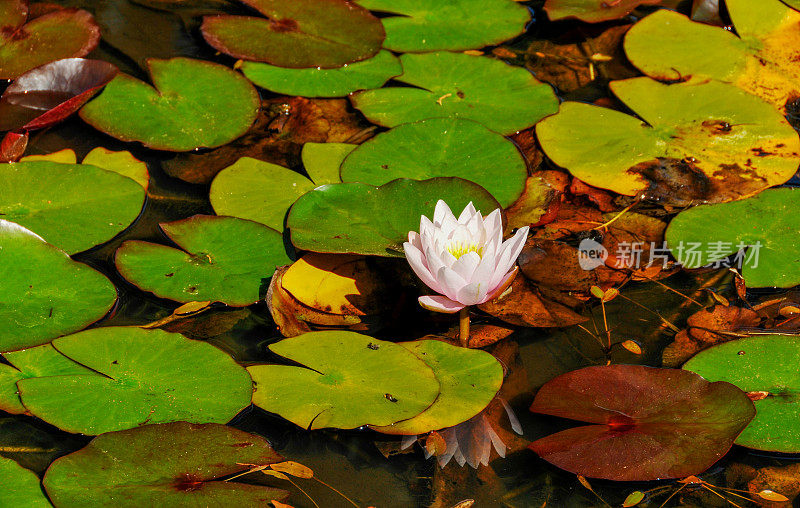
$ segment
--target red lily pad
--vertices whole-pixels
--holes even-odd
[[[213,48],[237,58],[265,62],[281,67],[294,68],[307,68],[312,67],[331,68],[366,59],[377,54],[385,38],[385,32],[380,21],[367,10],[347,0],[240,0],[262,14],[267,18],[227,15],[205,16],[201,29],[204,38]]]
[[[0,130],[21,130],[30,131],[48,127],[61,121],[78,110],[84,104],[118,73],[117,67],[108,62],[78,58],[69,58],[55,61],[33,69],[18,77],[5,91],[0,98]]]
[[[85,56],[96,47],[100,39],[100,31],[92,15],[84,10],[71,8],[54,10],[43,15],[29,20],[27,1],[21,0],[5,0],[0,3],[0,60],[0,79],[13,79],[29,70],[47,63],[64,58]]]
[[[728,382],[709,382],[697,375],[685,375],[688,371],[631,365],[610,365],[589,367],[566,373],[546,383],[536,395],[530,411],[586,422],[594,424],[569,429],[535,441],[529,447],[547,461],[565,470],[588,477],[625,481],[645,481],[669,478],[682,478],[703,472],[727,452],[736,438],[755,416],[755,409],[747,394]]]

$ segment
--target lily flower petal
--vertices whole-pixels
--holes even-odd
[[[456,313],[466,306],[441,295],[427,295],[425,296],[419,297],[418,301],[422,307],[435,312],[446,313]]]

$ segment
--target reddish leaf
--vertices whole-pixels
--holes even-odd
[[[78,110],[117,74],[118,70],[115,65],[102,61],[77,58],[69,58],[52,62],[31,70],[20,76],[7,88],[0,99],[0,130],[10,130],[29,131],[45,128],[61,121]]]
[[[28,15],[28,4],[27,0],[0,0],[0,34],[14,33],[15,29],[24,23]]]
[[[100,39],[100,31],[92,15],[88,11],[77,9],[61,9],[50,12],[29,20],[25,25],[15,24],[21,18],[19,6],[25,4],[17,4],[17,9],[10,9],[12,26],[0,26],[0,79],[13,79],[31,69],[62,58],[85,56],[96,47]],[[0,14],[4,14],[8,7],[0,7]]]
[[[28,141],[28,133],[24,133],[8,132],[0,144],[0,162],[13,162],[18,160],[24,154]]]
[[[540,389],[531,407],[532,411],[591,423],[595,425],[572,428],[535,441],[529,447],[550,463],[574,473],[589,477],[623,481],[645,481],[668,478],[679,478],[703,472],[727,452],[735,439],[756,414],[751,400],[739,389],[727,382],[710,383],[692,372],[631,365],[611,365],[599,367],[589,367],[567,373],[550,381]]]
[[[201,29],[204,38],[213,48],[237,58],[267,62],[281,67],[298,68],[318,67],[333,68],[371,57],[378,52],[385,37],[382,23],[367,10],[347,0],[240,0],[244,3],[263,14],[268,19],[255,17],[224,15],[205,17]]]

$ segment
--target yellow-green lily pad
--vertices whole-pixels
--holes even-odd
[[[780,108],[800,97],[800,68],[796,65],[800,54],[800,13],[778,0],[725,0],[724,4],[735,28],[735,32],[693,21],[681,14],[667,9],[659,10],[636,23],[626,34],[624,47],[629,60],[647,75],[660,80],[706,80],[710,78],[732,84],[760,97]]]
[[[682,206],[699,203],[728,201],[747,197],[789,180],[797,169],[800,140],[792,127],[770,104],[731,85],[718,82],[691,82],[669,85],[644,77],[611,82],[611,89],[620,100],[634,111],[640,118],[606,108],[575,102],[564,102],[558,114],[547,118],[536,126],[536,133],[547,156],[586,183],[626,195],[641,195],[646,198]]]
[[[332,428],[351,429],[366,425],[387,425],[416,416],[426,410],[440,394],[440,386],[433,371],[427,364],[408,349],[397,344],[346,331],[309,332],[268,346],[271,351],[301,365],[254,365],[247,368],[256,384],[252,402],[264,410],[275,413],[306,429]]]

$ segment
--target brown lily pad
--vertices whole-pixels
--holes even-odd
[[[566,305],[547,299],[523,277],[517,277],[512,284],[510,289],[494,299],[478,306],[479,309],[507,323],[518,326],[533,327],[558,327],[569,326],[587,321],[586,317],[582,316]]]
[[[565,18],[576,18],[589,23],[596,23],[616,19],[626,16],[640,5],[650,5],[659,3],[663,0],[546,0],[544,8],[551,20],[557,20]]]
[[[93,17],[89,12],[79,9],[59,9],[29,20],[25,23],[28,18],[28,10],[27,1],[13,0],[5,1],[0,9],[0,75],[0,79],[13,79],[31,69],[62,58],[83,57],[96,47],[100,39],[100,31]]]
[[[203,36],[213,48],[237,58],[265,62],[282,67],[295,68],[307,68],[311,67],[334,68],[374,56],[379,51],[385,37],[382,23],[367,10],[346,0],[240,0],[245,4],[263,14],[266,18],[242,16],[222,15],[205,17],[201,29]]]

